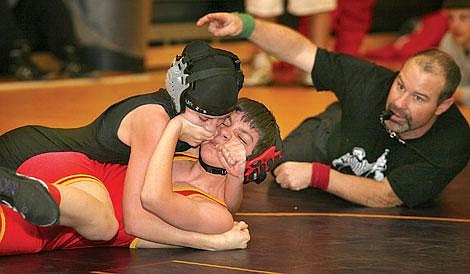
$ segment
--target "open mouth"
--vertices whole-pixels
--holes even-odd
[[[391,109],[392,114],[390,118],[393,122],[400,123],[404,123],[402,122],[406,121],[406,116],[400,113],[396,112],[392,110]]]

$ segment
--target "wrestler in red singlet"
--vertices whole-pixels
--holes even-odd
[[[49,184],[71,184],[78,181],[87,181],[105,186],[111,198],[116,218],[119,223],[119,228],[115,237],[109,241],[90,241],[82,237],[74,230],[68,227],[57,225],[49,227],[39,227],[31,224],[24,220],[21,215],[4,205],[0,206],[0,255],[5,255],[34,253],[47,250],[82,248],[104,246],[135,247],[137,242],[136,238],[128,234],[124,230],[122,208],[122,195],[126,170],[127,166],[116,164],[104,164],[90,159],[83,154],[75,152],[54,152],[38,155],[27,160],[18,168],[17,172],[22,174],[40,179]],[[194,188],[174,188],[174,191],[186,196],[195,196],[204,197],[226,206],[223,202]],[[197,160],[193,157],[185,156],[184,159]],[[176,159],[182,159],[180,154]]]

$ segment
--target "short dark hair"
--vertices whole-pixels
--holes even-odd
[[[272,146],[276,144],[276,138],[279,134],[279,129],[276,121],[274,116],[270,110],[263,104],[254,100],[246,98],[239,98],[235,111],[239,111],[244,113],[243,120],[249,123],[251,127],[256,129],[259,135],[259,139],[253,150],[252,154],[247,157],[249,159],[255,158]]]
[[[439,104],[445,100],[453,96],[457,88],[460,83],[462,75],[460,69],[452,57],[448,54],[438,49],[434,48],[416,53],[412,58],[416,61],[419,66],[426,72],[431,73],[438,74],[443,76],[445,80],[444,86],[440,93],[438,101]]]

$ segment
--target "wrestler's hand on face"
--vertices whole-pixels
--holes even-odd
[[[240,34],[243,28],[243,24],[240,18],[236,14],[230,13],[211,13],[202,17],[196,22],[196,26],[200,27],[206,24],[208,25],[208,31],[217,37],[228,36],[236,36]]]
[[[219,234],[220,238],[215,241],[214,251],[226,250],[235,249],[243,249],[247,248],[247,244],[250,240],[250,236],[248,228],[248,224],[242,221],[238,222],[235,221],[231,230],[221,234]]]
[[[223,166],[227,171],[231,175],[237,177],[243,177],[245,169],[246,163],[246,151],[244,146],[238,139],[233,138],[228,143],[222,144],[217,145],[217,151],[218,155],[217,155]]]
[[[301,162],[294,162],[288,161],[279,165],[274,171],[275,178],[277,183],[283,188],[291,189],[296,191],[304,189],[309,187],[311,181],[312,165],[311,163]]]
[[[174,118],[181,123],[181,127],[179,135],[179,140],[183,141],[194,147],[200,145],[202,142],[210,140],[214,137],[215,133],[209,131],[204,128],[193,123],[186,119],[182,113]]]

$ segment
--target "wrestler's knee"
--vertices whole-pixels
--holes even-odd
[[[119,224],[114,213],[114,208],[109,194],[104,187],[96,183],[91,182],[85,181],[76,182],[67,186],[58,186],[61,193],[62,199],[60,206],[61,214],[60,224],[74,228],[81,235],[85,238],[91,240],[110,240],[115,236],[119,228]]]
[[[112,239],[117,233],[119,228],[119,224],[113,213],[106,209],[97,210],[96,214],[93,219],[89,222],[80,226],[76,227],[77,232],[85,238],[89,240],[100,241],[107,241]]]
[[[114,215],[115,214],[111,214],[106,217],[106,220],[100,222],[96,227],[96,232],[94,233],[94,237],[90,238],[90,240],[99,240],[106,241],[110,240],[115,237],[118,231],[119,225],[119,224]]]
[[[97,208],[97,215],[94,219],[95,224],[90,227],[94,226],[96,231],[95,234],[96,239],[91,240],[111,240],[117,233],[119,228],[119,224],[114,213],[114,208],[110,197],[108,192],[103,188],[97,188],[93,193],[96,199],[100,201],[101,204],[99,208]]]

